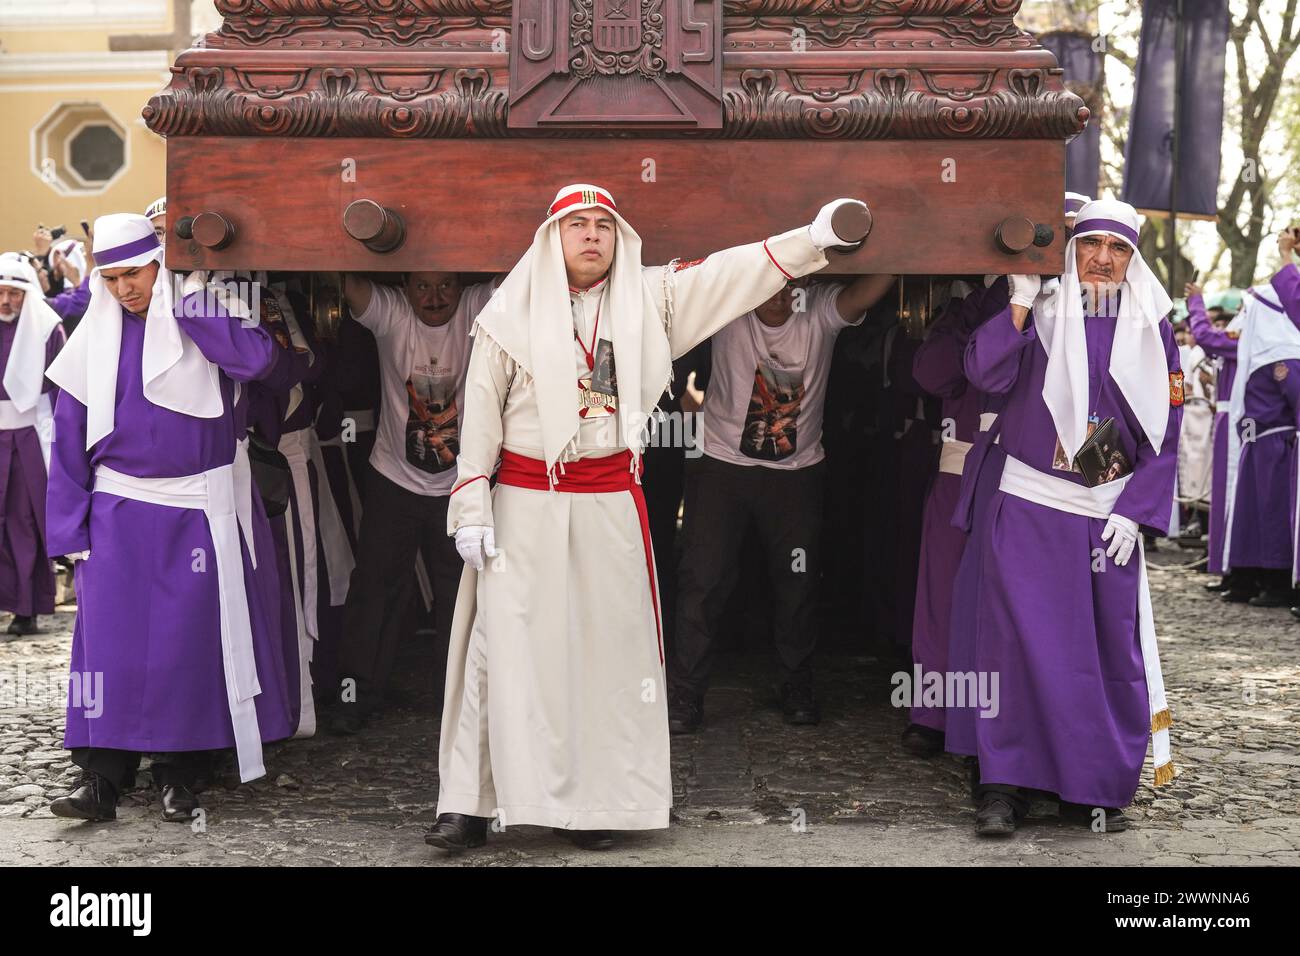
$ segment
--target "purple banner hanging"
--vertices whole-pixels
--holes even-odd
[[[1217,214],[1217,192],[1220,174],[1225,62],[1230,21],[1227,0],[1181,0],[1185,39],[1178,110],[1179,153],[1177,211],[1179,215],[1213,217]],[[1176,11],[1180,0],[1144,0],[1142,28],[1137,63],[1134,98],[1125,153],[1123,200],[1140,209],[1169,212],[1171,200],[1176,42]]]
[[[1099,41],[1091,35],[1078,32],[1055,31],[1038,36],[1039,42],[1054,54],[1063,72],[1067,88],[1083,99],[1091,112],[1087,128],[1067,145],[1065,190],[1096,198],[1099,194],[1100,172],[1100,147],[1104,56],[1095,48]]]

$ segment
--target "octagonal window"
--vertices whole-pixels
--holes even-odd
[[[89,184],[106,183],[125,163],[125,145],[123,139],[113,127],[102,124],[85,125],[71,137],[69,144],[69,166],[82,180]]]
[[[126,129],[101,104],[90,102],[60,103],[34,128],[32,135],[32,168],[44,183],[57,192],[68,195],[100,193],[130,166],[130,148]]]

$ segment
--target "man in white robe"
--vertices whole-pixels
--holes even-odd
[[[670,379],[670,361],[773,295],[787,281],[825,267],[825,249],[862,240],[861,203],[842,199],[823,207],[814,223],[766,240],[722,251],[702,260],[643,269],[639,236],[620,216],[607,190],[581,183],[560,189],[530,248],[477,317],[467,379],[457,482],[449,500],[448,529],[466,563],[452,627],[439,755],[439,815],[425,842],[455,852],[486,842],[486,824],[551,826],[587,849],[612,846],[610,831],[667,828],[672,797],[661,621],[654,564],[638,471],[650,414]]]

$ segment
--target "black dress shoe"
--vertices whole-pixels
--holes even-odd
[[[1202,585],[1205,591],[1213,593],[1221,593],[1229,589],[1230,584],[1226,578],[1221,578],[1220,580]]]
[[[1013,834],[1017,827],[1018,816],[1013,806],[1004,796],[995,792],[986,794],[982,800],[976,816],[976,834],[983,836],[1000,836]]]
[[[923,757],[931,757],[943,752],[944,742],[944,733],[919,724],[913,723],[906,728],[902,735],[901,741],[905,750],[915,755]]]
[[[191,821],[194,810],[199,809],[199,803],[193,791],[189,786],[182,784],[168,784],[162,788],[162,817],[164,821],[187,823]]]
[[[1293,605],[1293,596],[1289,588],[1284,590],[1264,590],[1247,601],[1250,606],[1262,608],[1287,607]]]
[[[694,733],[701,727],[703,716],[702,700],[689,694],[679,693],[670,696],[668,711],[668,719],[670,734],[685,734]]]
[[[1294,606],[1290,608],[1290,612],[1293,617],[1300,619],[1300,606]]]
[[[792,725],[817,725],[820,719],[820,710],[811,684],[787,684],[781,687],[781,706],[785,723]]]
[[[1097,808],[1092,806],[1061,801],[1059,808],[1060,817],[1063,821],[1088,827],[1096,832],[1113,833],[1128,830],[1130,823],[1129,818],[1118,808]],[[1104,824],[1101,823],[1101,817],[1095,812],[1099,809],[1104,809]]]
[[[7,629],[7,633],[15,635],[29,635],[39,633],[41,630],[37,624],[35,616],[22,616],[14,614],[10,624]]]
[[[558,836],[564,836],[581,849],[596,851],[609,849],[613,847],[615,842],[611,830],[567,830],[553,827],[553,833]]]
[[[443,813],[438,816],[435,822],[424,837],[426,844],[443,849],[453,854],[485,845],[487,832],[487,818],[479,817],[456,813]]]
[[[1219,595],[1222,600],[1229,603],[1246,603],[1251,601],[1257,593],[1253,590],[1241,589],[1230,587]]]
[[[116,819],[117,792],[108,779],[91,771],[83,771],[78,786],[70,793],[51,802],[50,809],[53,814],[60,817],[98,822]]]

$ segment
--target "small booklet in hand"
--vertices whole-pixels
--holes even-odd
[[[1075,458],[1075,465],[1083,476],[1087,485],[1092,487],[1120,479],[1133,472],[1133,466],[1121,448],[1114,418],[1107,418],[1096,427],[1081,447]]]

